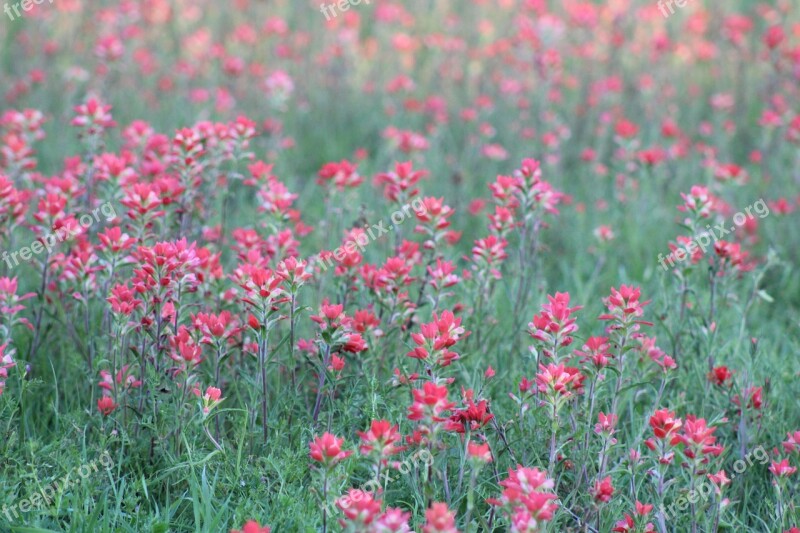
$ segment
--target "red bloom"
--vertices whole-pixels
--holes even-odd
[[[128,249],[136,243],[136,240],[124,232],[117,226],[108,228],[105,232],[98,233],[98,238],[101,244],[100,248],[108,250],[115,254]]]
[[[477,431],[493,419],[494,415],[488,412],[488,404],[486,400],[481,400],[477,404],[471,399],[467,399],[467,407],[460,409],[456,409],[454,413],[450,418],[452,423],[447,427],[463,434],[467,428],[471,431]]]
[[[320,325],[322,338],[330,347],[332,351],[341,350],[351,353],[358,353],[367,349],[369,347],[361,335],[352,331],[352,319],[346,316],[343,310],[343,305],[339,304],[335,305],[329,304],[327,299],[322,303],[319,315],[313,315],[309,318]]]
[[[309,454],[312,459],[323,464],[326,468],[330,468],[350,456],[354,452],[350,451],[343,451],[342,446],[345,440],[326,432],[322,436],[317,438],[309,444],[310,450]]]
[[[376,523],[376,531],[388,533],[392,532],[397,533],[407,533],[412,531],[407,523],[411,517],[411,513],[401,509],[387,508],[383,515],[379,517]]]
[[[456,318],[452,311],[446,310],[441,315],[433,314],[433,321],[420,326],[421,333],[412,333],[411,338],[418,346],[406,354],[410,357],[424,360],[431,364],[446,367],[459,358],[458,354],[448,349],[455,345],[462,335],[468,334],[461,325],[461,317]]]
[[[368,346],[365,340],[359,334],[351,333],[347,335],[346,340],[342,345],[342,350],[349,353],[358,353],[367,350]]]
[[[772,462],[769,470],[775,477],[780,478],[787,477],[793,474],[797,471],[797,468],[790,466],[787,459],[784,459],[779,462]]]
[[[749,256],[749,252],[741,250],[741,244],[720,240],[714,243],[714,249],[716,256],[720,259],[722,264],[729,264],[741,271],[745,272],[753,269],[753,264],[746,262]]]
[[[589,337],[586,341],[582,348],[583,351],[576,350],[575,354],[581,357],[581,363],[585,363],[590,362],[595,368],[600,369],[608,365],[610,361],[614,356],[610,352],[608,338],[604,337]]]
[[[576,318],[572,316],[575,311],[580,310],[582,306],[569,307],[570,293],[556,293],[555,297],[548,295],[549,303],[543,305],[541,313],[533,317],[533,321],[528,324],[528,332],[533,338],[542,343],[544,353],[550,357],[556,357],[558,348],[562,346],[569,346],[572,342],[572,334],[577,331]]]
[[[426,197],[422,199],[422,205],[419,210],[414,210],[417,219],[424,223],[424,226],[418,226],[417,230],[422,233],[428,233],[433,236],[438,232],[449,227],[450,223],[448,220],[454,213],[453,209],[445,204],[443,198]]]
[[[380,337],[384,334],[380,328],[381,323],[379,318],[369,309],[365,310],[358,310],[354,312],[351,325],[355,331],[363,335],[370,332],[377,337]]]
[[[629,514],[626,514],[623,520],[616,522],[615,526],[611,531],[615,533],[636,533],[634,532],[650,533],[656,531],[654,525],[651,523],[645,523],[641,529],[637,529],[636,524],[637,520]],[[634,516],[645,518],[652,511],[653,505],[649,504],[643,504],[637,500],[635,504]]]
[[[619,289],[611,288],[611,295],[603,300],[609,312],[598,317],[601,320],[613,321],[612,330],[630,328],[634,330],[638,329],[638,324],[651,325],[653,324],[643,321],[637,319],[645,314],[643,309],[650,301],[640,302],[640,289],[637,287],[621,285]]]
[[[723,386],[727,383],[730,386],[733,377],[733,373],[725,366],[719,366],[714,368],[709,372],[707,376],[709,381],[713,384],[719,386]]]
[[[131,315],[136,309],[142,306],[142,300],[135,298],[136,294],[127,284],[122,285],[116,285],[110,289],[110,295],[107,299],[111,306],[112,311],[116,314],[121,314],[127,316]]]
[[[296,289],[301,286],[307,281],[312,278],[312,274],[308,269],[308,262],[304,260],[299,260],[294,257],[289,257],[278,264],[275,274],[289,285],[289,287]]]
[[[479,270],[487,270],[496,280],[502,277],[498,269],[500,265],[507,257],[505,249],[507,245],[507,241],[496,236],[491,235],[483,239],[476,240],[471,251],[473,261]]]
[[[399,130],[393,127],[388,127],[384,132],[384,137],[393,141],[394,145],[401,151],[407,154],[416,151],[426,151],[429,147],[429,143],[423,135],[409,130]]]
[[[230,533],[271,533],[271,530],[269,526],[262,526],[257,522],[252,520],[248,520],[244,525],[241,530],[231,530]]]
[[[715,427],[708,427],[706,422],[703,418],[698,419],[692,415],[688,415],[685,422],[682,433],[674,436],[672,444],[675,444],[679,442],[685,445],[684,455],[691,459],[701,458],[705,455],[719,456],[724,448],[716,443],[716,439],[713,435],[716,429]],[[703,458],[704,463],[709,459]]]
[[[598,415],[598,422],[594,428],[595,433],[607,437],[611,437],[615,432],[615,427],[619,417],[613,413],[608,415],[605,414],[601,411]],[[616,439],[611,438],[611,444],[616,444]]]
[[[327,163],[319,170],[317,184],[323,185],[330,181],[339,191],[343,191],[347,187],[353,188],[357,187],[363,182],[363,178],[358,174],[357,166],[343,159],[340,163],[332,162]]]
[[[430,279],[431,286],[438,291],[455,285],[461,281],[458,275],[454,274],[456,267],[453,263],[437,258],[437,260],[435,268],[431,266],[427,267],[427,271]]]
[[[667,155],[666,151],[659,147],[654,147],[654,148],[643,150],[638,153],[638,157],[641,162],[646,165],[650,166],[654,166],[662,162],[666,159]]]
[[[518,465],[517,470],[509,469],[509,477],[499,484],[504,488],[501,496],[497,499],[486,500],[490,504],[502,507],[504,514],[509,517],[515,527],[514,531],[524,531],[535,530],[539,528],[539,523],[551,520],[558,506],[555,501],[559,498],[551,492],[555,483],[547,477],[546,473],[534,468],[529,468]]]
[[[99,411],[105,416],[110,415],[118,406],[113,400],[110,396],[104,396],[97,400],[97,406]]]
[[[190,317],[194,328],[202,334],[201,342],[208,344],[217,344],[227,340],[240,332],[242,328],[236,325],[236,322],[229,311],[224,311],[218,315],[213,314],[199,313]]]
[[[115,378],[112,378],[111,373],[104,370],[100,371],[101,380],[98,384],[100,388],[104,389],[104,395],[110,395],[114,389],[114,379],[121,388],[137,388],[141,386],[142,382],[139,380],[130,372],[129,365],[124,365],[117,373]],[[0,355],[2,355],[2,350],[4,346],[0,346]],[[2,362],[2,358],[0,358],[0,362]]]
[[[727,485],[731,482],[724,470],[720,470],[715,474],[707,474],[708,479],[715,485],[715,490],[718,495],[721,491],[721,487],[722,488]]]
[[[746,407],[751,409],[760,410],[763,402],[762,397],[763,390],[762,387],[749,387],[743,391],[743,395],[747,400]],[[732,400],[735,405],[741,406],[741,400],[739,395],[735,395]]]
[[[422,529],[423,533],[459,533],[455,523],[455,513],[449,510],[447,504],[443,503],[434,502],[431,506],[425,513],[426,522]]]
[[[536,377],[536,381],[539,392],[554,398],[569,398],[574,393],[580,393],[582,390],[582,385],[583,377],[577,369],[567,367],[563,364],[555,364],[551,363],[547,365],[539,364],[539,372]]]
[[[800,430],[793,433],[787,433],[787,440],[782,443],[782,445],[786,453],[791,453],[796,451],[800,451]]]
[[[603,479],[595,482],[594,486],[591,492],[593,497],[596,502],[607,503],[611,500],[614,490],[610,476],[608,476]]]
[[[493,459],[491,451],[488,443],[480,444],[469,442],[467,448],[468,456],[473,460],[482,463],[490,463]]]
[[[395,445],[403,439],[396,425],[391,425],[387,420],[373,420],[369,430],[365,432],[357,432],[362,441],[360,449],[361,454],[368,455],[376,453],[382,460],[403,451],[405,447]]]
[[[408,161],[403,163],[396,163],[394,171],[378,174],[375,178],[374,183],[384,188],[383,192],[385,197],[393,202],[404,202],[418,195],[419,190],[415,187],[418,181],[427,175],[428,171],[414,171],[412,162]]]
[[[615,134],[625,139],[635,137],[639,130],[639,127],[634,123],[628,120],[623,118],[618,121],[615,125]]]
[[[110,112],[113,107],[105,104],[95,97],[89,97],[85,103],[75,107],[76,117],[72,119],[71,125],[82,128],[88,135],[94,135],[102,132],[106,129],[114,127],[116,124],[113,120]]]
[[[455,404],[447,400],[448,392],[447,387],[443,385],[439,386],[431,382],[425,382],[422,389],[414,389],[412,392],[414,401],[409,410],[408,419],[414,421],[424,421],[430,424],[437,422],[443,422],[448,419],[442,416],[444,412],[450,410]]]
[[[373,498],[372,494],[358,489],[350,489],[347,495],[340,498],[336,501],[336,505],[341,509],[345,516],[345,520],[340,520],[340,524],[348,531],[372,531],[369,527],[376,519],[381,511],[381,502]]]
[[[667,440],[668,437],[675,436],[683,424],[680,418],[675,417],[675,413],[670,411],[667,409],[662,409],[657,411],[650,417],[649,422],[656,438],[663,440]]]
[[[715,200],[706,187],[696,185],[691,187],[689,194],[681,193],[681,195],[684,200],[684,204],[678,207],[678,211],[690,213],[699,218],[709,218],[715,207]]]
[[[776,48],[784,41],[785,35],[783,29],[780,25],[775,25],[768,28],[763,37],[763,40],[766,46],[771,50]]]

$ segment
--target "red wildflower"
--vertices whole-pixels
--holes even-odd
[[[428,424],[433,425],[438,422],[443,422],[448,419],[442,415],[447,411],[451,410],[455,404],[447,400],[448,392],[447,387],[443,385],[439,386],[430,382],[425,382],[422,389],[414,389],[412,393],[414,401],[409,410],[408,419],[414,421],[422,421]]]
[[[769,467],[769,471],[777,478],[782,478],[787,477],[794,474],[798,468],[790,466],[787,459],[783,459],[779,462],[773,461]]]
[[[383,186],[383,190],[384,196],[392,202],[401,203],[405,202],[419,194],[419,189],[415,188],[419,180],[426,176],[428,172],[424,170],[418,171],[413,171],[413,163],[409,161],[401,163],[395,163],[395,170],[377,175],[374,181],[376,185]]]
[[[708,380],[713,384],[717,386],[732,385],[733,373],[725,366],[719,366],[713,368],[707,375]]]
[[[568,346],[572,343],[572,334],[577,331],[576,318],[572,316],[575,311],[580,310],[582,306],[569,307],[570,293],[556,293],[555,297],[548,294],[548,303],[543,305],[541,313],[534,316],[532,321],[528,325],[528,332],[533,338],[541,343],[544,353],[549,357],[555,358],[559,347]]]
[[[456,527],[455,520],[455,513],[449,510],[447,504],[443,503],[433,502],[431,506],[425,513],[426,522],[422,530],[423,533],[459,533]]]
[[[611,499],[614,493],[614,489],[611,481],[611,477],[607,475],[604,479],[596,481],[591,491],[591,493],[595,501],[599,503],[608,503]]]
[[[397,446],[397,443],[401,441],[402,437],[398,430],[398,425],[391,425],[387,420],[373,420],[369,430],[365,432],[357,432],[362,441],[360,448],[360,453],[364,455],[369,455],[376,453],[379,458],[383,460],[404,450],[404,446]]]
[[[102,396],[97,402],[97,406],[99,411],[105,416],[110,415],[118,406],[110,396]]]
[[[315,461],[322,463],[326,468],[330,468],[337,464],[351,455],[353,451],[343,451],[342,446],[345,440],[326,432],[322,436],[318,437],[309,444],[310,451],[309,456]]]
[[[675,417],[675,413],[666,409],[657,410],[650,418],[649,423],[653,430],[655,437],[661,440],[666,440],[671,437],[674,437],[683,424],[682,419]]]
[[[420,326],[421,333],[412,333],[411,338],[418,346],[406,354],[410,357],[424,360],[430,364],[445,367],[450,365],[452,361],[459,358],[458,354],[449,350],[450,347],[454,346],[463,335],[468,334],[461,325],[461,319],[454,316],[453,312],[446,310],[441,315],[433,314],[433,321]]]
[[[358,174],[357,166],[345,159],[338,163],[334,162],[327,163],[319,170],[317,184],[322,185],[330,182],[335,186],[337,190],[342,191],[346,188],[353,188],[357,187],[363,182],[363,178]]]
[[[381,501],[375,500],[371,493],[356,489],[350,489],[347,495],[340,498],[336,501],[336,505],[341,509],[345,517],[340,523],[346,531],[371,531],[370,525],[376,520],[381,511]]]
[[[244,525],[241,530],[231,530],[230,533],[271,533],[271,530],[269,526],[262,526],[257,522],[253,520],[248,520]]]

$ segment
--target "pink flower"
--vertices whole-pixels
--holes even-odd
[[[483,399],[476,404],[472,396],[473,391],[467,391],[466,407],[455,410],[453,415],[450,418],[451,422],[447,428],[462,434],[468,429],[471,431],[478,431],[493,419],[494,415],[488,412],[489,408],[487,400]]]
[[[638,324],[651,325],[651,323],[642,321],[637,319],[645,314],[643,309],[650,301],[640,302],[640,289],[632,286],[621,285],[619,289],[611,288],[611,295],[603,300],[609,312],[598,316],[599,320],[605,320],[614,322],[610,330],[627,329],[634,331],[638,328]]]
[[[193,325],[202,335],[201,343],[216,344],[222,345],[222,341],[226,341],[237,334],[243,329],[236,324],[236,320],[229,311],[224,311],[218,315],[202,313],[196,315],[192,315],[191,320]]]
[[[248,520],[244,525],[241,530],[231,530],[230,533],[271,533],[271,530],[269,526],[262,526],[257,522],[253,520]]]
[[[612,413],[608,415],[605,414],[601,411],[598,415],[598,423],[595,425],[594,430],[596,434],[608,437],[612,436],[615,432],[615,427],[618,420],[618,416]],[[611,438],[611,444],[616,444],[616,439]]]
[[[480,444],[469,442],[467,448],[468,456],[473,460],[479,463],[489,463],[493,460],[491,451],[488,443]]]
[[[310,450],[310,457],[315,461],[322,463],[326,468],[330,468],[334,466],[351,455],[353,451],[343,451],[342,446],[345,440],[326,432],[322,436],[317,438],[309,444]]]
[[[350,489],[347,495],[340,498],[336,501],[336,505],[341,509],[346,518],[340,521],[341,525],[348,531],[371,531],[370,525],[376,520],[381,511],[381,502],[374,499],[370,493],[357,489]]]
[[[455,403],[447,401],[448,391],[446,385],[438,386],[431,382],[425,382],[422,389],[414,389],[412,393],[414,401],[409,410],[408,419],[414,421],[423,421],[429,424],[446,421],[448,419],[442,415],[453,407]]]
[[[86,102],[75,107],[76,117],[72,119],[71,125],[82,128],[90,135],[101,133],[106,129],[114,127],[116,124],[113,120],[110,112],[112,107],[106,104],[94,97],[89,97]]]
[[[787,459],[784,459],[779,462],[772,462],[769,470],[774,476],[778,478],[782,478],[787,477],[794,474],[798,468],[790,466]]]
[[[683,424],[680,418],[675,417],[675,413],[666,409],[662,409],[657,411],[650,417],[649,422],[656,438],[663,440],[667,440],[670,436],[674,436]]]
[[[614,356],[610,352],[610,346],[607,337],[589,337],[585,342],[581,351],[576,350],[575,354],[581,356],[581,363],[591,363],[595,368],[600,369],[606,367]]]
[[[357,432],[362,441],[360,449],[361,454],[365,455],[369,455],[374,453],[383,460],[404,450],[405,447],[396,445],[402,440],[402,435],[399,433],[397,425],[391,425],[387,420],[372,420],[369,431],[363,432]]]
[[[581,385],[583,377],[577,369],[569,368],[562,364],[555,364],[551,363],[545,366],[540,363],[539,368],[540,372],[536,376],[536,381],[538,390],[549,397],[565,399],[582,390]]]
[[[357,166],[345,159],[338,163],[334,162],[327,163],[319,170],[317,184],[322,185],[331,182],[340,192],[347,188],[356,188],[363,182],[363,178],[358,174]]]
[[[726,472],[724,470],[720,470],[715,474],[707,474],[708,479],[715,485],[715,492],[719,495],[721,492],[722,488],[730,484],[731,480],[727,476]]]
[[[408,524],[408,522],[412,514],[401,509],[387,508],[386,512],[377,519],[376,524],[376,533],[412,533],[412,531]]]
[[[220,389],[209,385],[202,397],[202,413],[207,416],[223,399],[221,396],[222,393]],[[199,390],[195,392],[199,396]]]
[[[523,531],[538,530],[541,522],[550,521],[559,505],[554,501],[559,498],[551,492],[554,486],[554,482],[548,478],[546,473],[534,468],[529,468],[518,465],[517,470],[509,469],[509,477],[500,483],[504,490],[498,499],[487,500],[490,504],[502,507],[504,512],[511,520],[517,531]],[[526,524],[531,529],[519,529],[521,523]]]
[[[791,453],[800,450],[800,430],[793,433],[787,433],[787,440],[782,443],[782,445],[786,453]]]
[[[427,171],[414,171],[412,162],[408,161],[403,163],[396,163],[394,171],[378,174],[373,182],[377,185],[382,185],[384,196],[392,202],[400,202],[405,201],[416,196],[420,191],[415,187],[419,180],[427,175]]]
[[[448,509],[447,504],[435,502],[431,506],[425,513],[426,522],[422,529],[423,533],[459,533],[456,527],[455,520],[455,513]]]
[[[451,362],[459,358],[458,354],[448,349],[455,345],[461,337],[469,333],[461,325],[461,318],[456,318],[452,311],[446,310],[439,316],[434,312],[433,321],[420,326],[421,333],[412,333],[411,338],[418,346],[406,354],[410,357],[424,360],[441,367],[449,366]]]
[[[113,400],[110,396],[104,396],[97,400],[97,406],[99,411],[105,416],[110,415],[118,406]]]
[[[596,502],[607,503],[611,500],[614,490],[610,476],[608,476],[603,479],[595,482],[594,486],[591,492]]]
[[[558,347],[569,346],[572,342],[572,334],[578,330],[574,313],[582,308],[581,306],[569,307],[570,293],[556,293],[555,297],[548,295],[548,303],[543,305],[541,313],[534,316],[532,321],[528,325],[528,333],[543,345],[543,352],[550,357],[556,357]]]
[[[685,422],[682,433],[677,435],[673,440],[673,444],[679,442],[685,444],[684,455],[691,459],[701,458],[704,463],[709,459],[702,456],[706,455],[719,456],[722,452],[724,448],[716,443],[716,439],[713,435],[716,429],[715,427],[708,427],[705,419],[698,419],[692,415],[688,415]]]

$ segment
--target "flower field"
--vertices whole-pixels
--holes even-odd
[[[0,45],[0,532],[243,532],[800,533],[800,17],[795,0],[563,0],[229,0],[14,0],[3,3]]]

